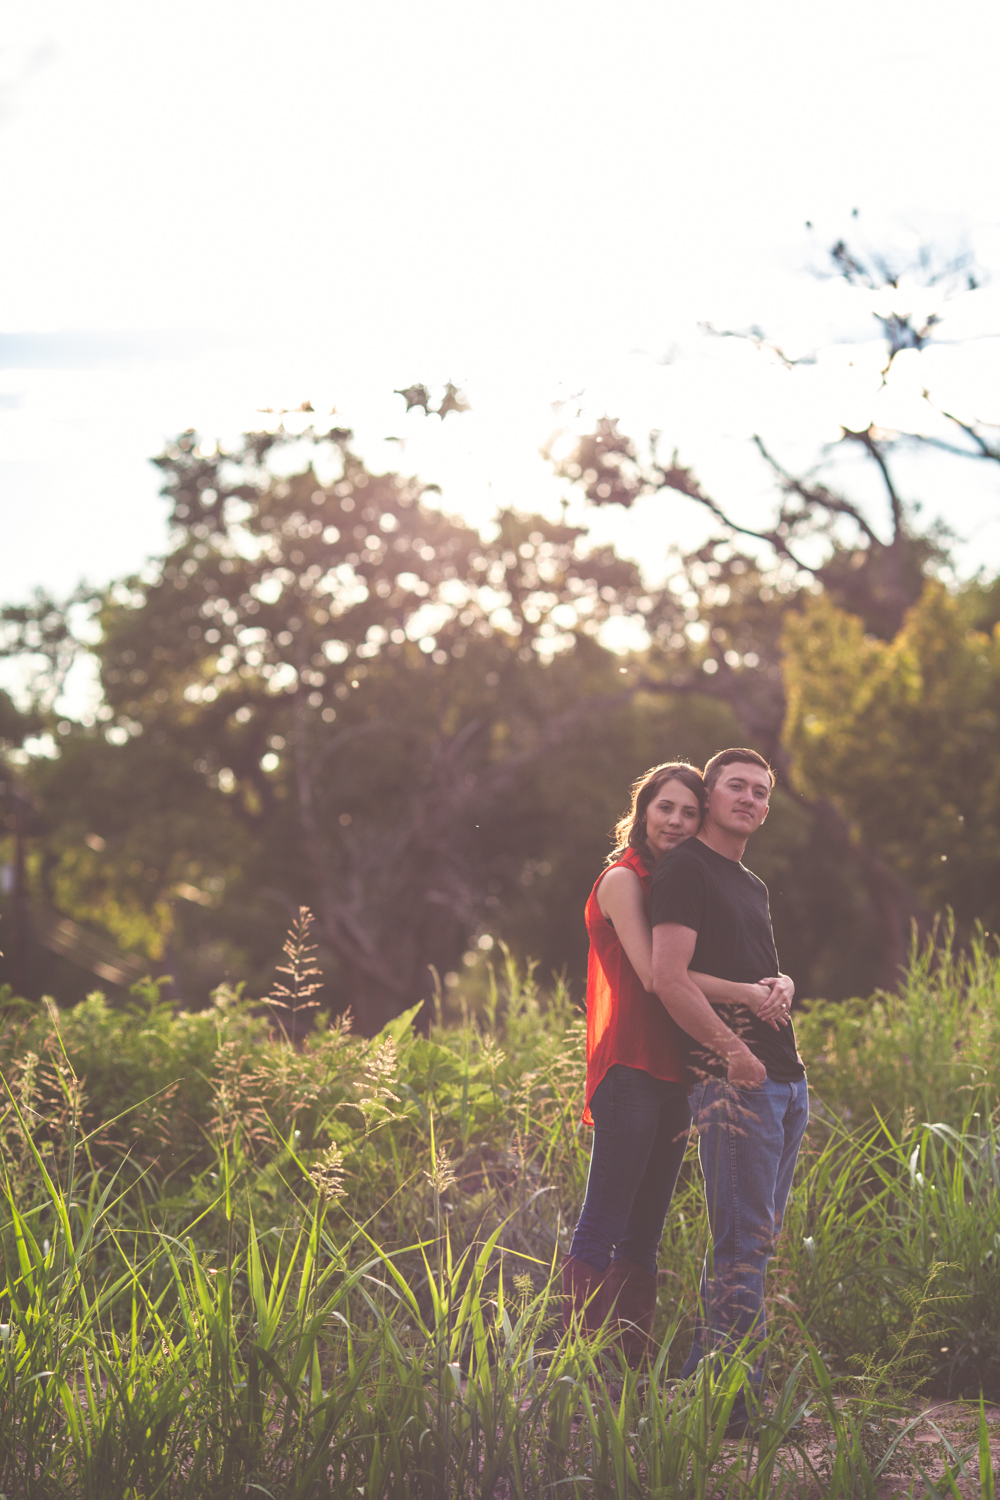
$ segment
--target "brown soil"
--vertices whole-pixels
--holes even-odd
[[[955,1456],[970,1455],[963,1474],[956,1477],[957,1490],[964,1500],[978,1500],[981,1494],[978,1448],[979,1404],[928,1401],[915,1408],[909,1419],[900,1415],[875,1417],[862,1425],[862,1440],[869,1465],[874,1470],[900,1431],[919,1415],[918,1424],[903,1438],[877,1484],[879,1500],[908,1497],[915,1483],[917,1494],[924,1492],[920,1469],[929,1482],[937,1482],[944,1476],[946,1463],[954,1468]],[[803,1497],[820,1500],[825,1492],[823,1479],[828,1469],[830,1432],[821,1418],[805,1419],[800,1443],[819,1479],[818,1484],[803,1462]],[[986,1410],[993,1474],[1000,1480],[1000,1407],[990,1405]]]

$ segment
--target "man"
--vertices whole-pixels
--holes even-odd
[[[779,972],[764,883],[740,863],[749,837],[766,819],[774,779],[766,760],[751,749],[727,749],[711,759],[704,770],[708,803],[700,832],[660,860],[652,881],[653,988],[669,1013],[692,1040],[688,1058],[689,1098],[696,1127],[713,1243],[701,1283],[701,1315],[683,1375],[692,1374],[704,1353],[733,1350],[748,1334],[759,1351],[752,1382],[759,1387],[766,1330],[763,1299],[766,1268],[774,1249],[808,1112],[807,1084],[789,1018],[792,982],[782,979],[782,1025],[774,1028],[743,1007],[727,1007],[728,1025],[689,978],[688,969],[751,985]],[[730,1415],[729,1435],[742,1436],[750,1422],[742,1393]]]

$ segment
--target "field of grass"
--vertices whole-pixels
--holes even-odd
[[[539,1497],[848,1496],[994,1494],[986,1402],[1000,1398],[1000,1115],[993,1090],[1000,1047],[1000,960],[982,944],[967,956],[917,954],[900,995],[808,1009],[796,1021],[815,1106],[770,1282],[771,1412],[756,1444],[723,1442],[726,1414],[746,1374],[739,1360],[681,1385],[706,1229],[695,1159],[689,1154],[661,1248],[657,1367],[648,1381],[624,1370],[607,1341],[562,1335],[556,1273],[583,1198],[590,1137],[580,1124],[584,1021],[557,982],[544,991],[509,959],[472,1013],[420,1035],[403,1016],[372,1041],[317,1023],[297,1047],[273,1033],[274,1018],[225,991],[207,1013],[178,1014],[149,987],[125,1010],[95,996],[70,1011],[7,1004],[1,1039],[0,1495],[9,1500],[199,1500],[203,1497]],[[934,1476],[913,1440],[923,1396],[968,1399],[967,1421],[943,1435]],[[291,1010],[308,996],[308,963],[301,937],[291,947]],[[303,1035],[303,1016],[283,1012],[290,1033]]]

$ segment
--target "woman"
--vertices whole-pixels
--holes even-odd
[[[574,1313],[586,1328],[599,1327],[613,1307],[626,1357],[636,1367],[649,1350],[656,1299],[656,1262],[663,1226],[687,1142],[690,1119],[684,1076],[685,1037],[651,991],[652,943],[647,909],[652,873],[661,857],[698,831],[706,802],[701,772],[684,762],[653,767],[633,784],[631,808],[616,827],[616,845],[587,902],[586,921],[591,942],[587,986],[587,1069],[585,1122],[596,1127],[585,1202],[563,1270],[564,1320],[568,1327]],[[694,973],[691,977],[713,1003],[744,1003],[773,1025],[785,987],[773,979],[745,986]]]

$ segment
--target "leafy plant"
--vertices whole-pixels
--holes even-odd
[[[870,1496],[915,1466],[913,1392],[996,1394],[1000,1372],[990,1331],[1000,1327],[1000,1204],[996,1107],[984,1086],[953,1101],[952,1118],[922,1122],[899,1080],[899,1112],[844,1118],[858,1103],[857,1058],[871,1068],[934,1013],[944,973],[917,962],[909,980],[918,1018],[881,1003],[855,1022],[851,1053],[830,1049],[820,1070],[825,1103],[815,1111],[771,1276],[771,1399],[754,1444],[724,1442],[726,1416],[748,1376],[739,1356],[684,1383],[669,1378],[686,1352],[706,1231],[695,1158],[688,1156],[662,1245],[656,1367],[647,1380],[624,1368],[609,1337],[562,1334],[556,1270],[584,1191],[589,1142],[581,1127],[582,1023],[558,987],[548,994],[504,953],[481,1006],[468,1004],[466,1021],[419,1035],[406,1015],[369,1040],[342,1025],[313,1025],[296,1047],[239,995],[221,991],[211,1012],[175,1015],[151,989],[120,1011],[95,996],[74,1010],[10,1019],[2,1035],[2,1190],[0,1194],[0,1493],[29,1497],[228,1497],[233,1495],[427,1497],[534,1496],[552,1489],[583,1497]],[[965,997],[979,1019],[955,1015],[955,1066],[968,1068],[996,993],[986,956],[965,974]],[[947,1432],[947,1472],[989,1493],[991,1434],[984,1407],[971,1448]]]

